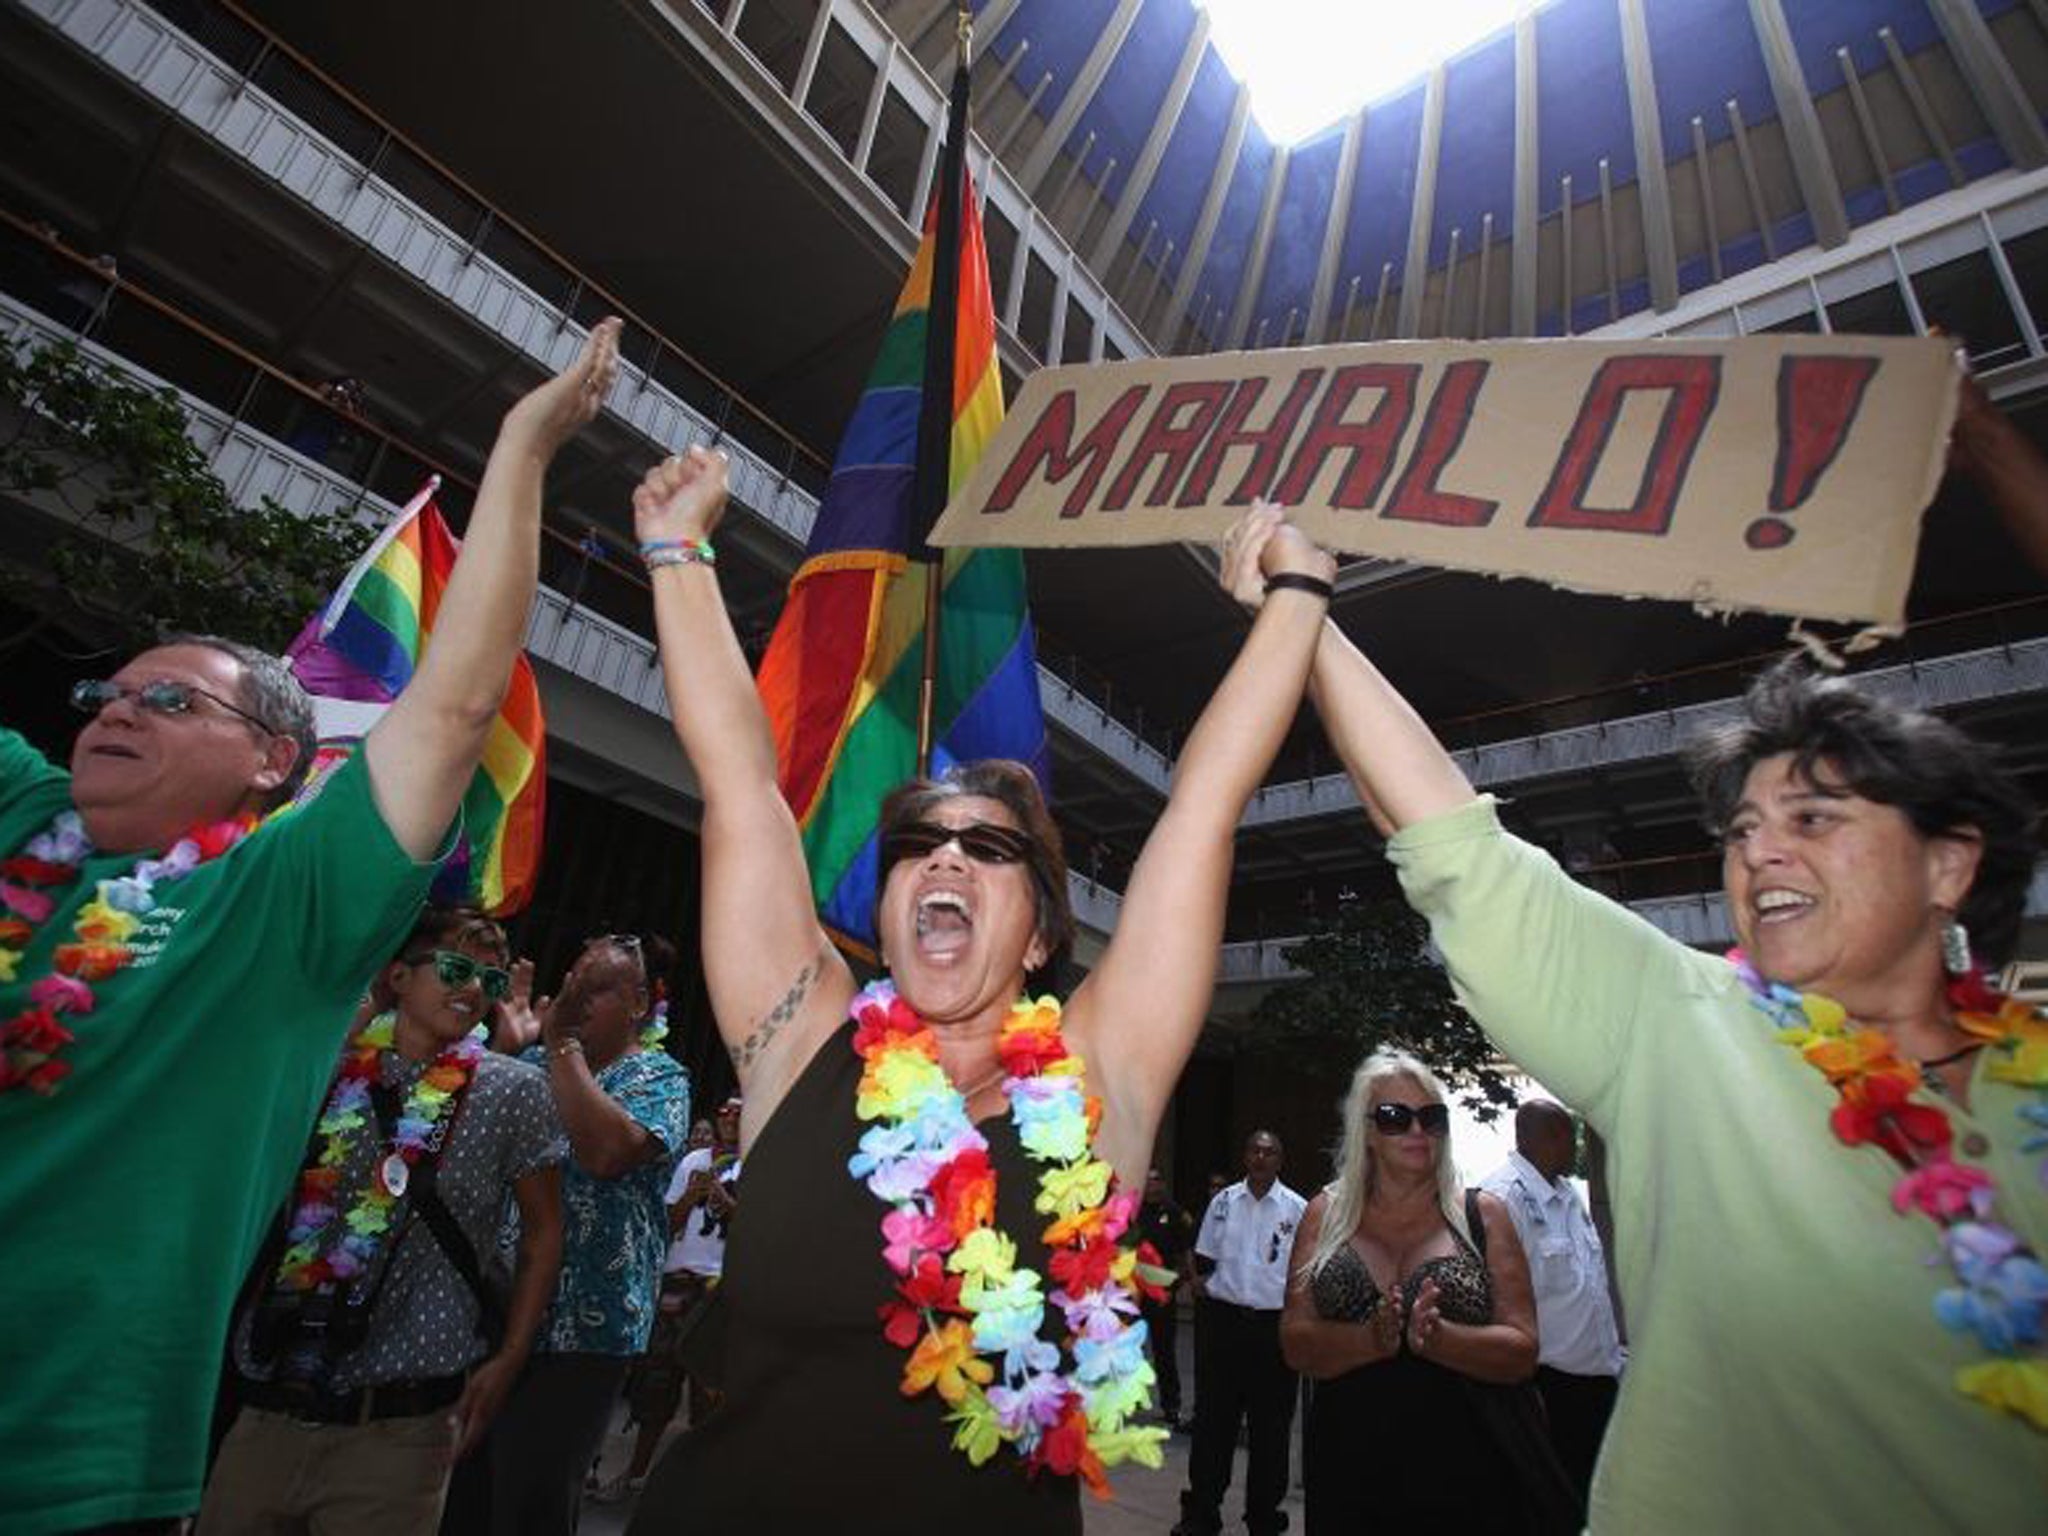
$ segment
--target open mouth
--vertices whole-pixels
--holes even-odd
[[[1758,922],[1765,925],[1773,925],[1798,919],[1816,905],[1815,899],[1803,893],[1784,889],[1771,889],[1759,893],[1752,899],[1752,907]]]
[[[919,953],[928,958],[946,958],[963,950],[971,939],[973,920],[969,903],[959,892],[948,890],[932,890],[918,898],[915,915],[915,935]]]

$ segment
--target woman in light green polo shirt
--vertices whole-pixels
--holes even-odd
[[[1416,909],[1426,915],[1463,1001],[1505,1052],[1583,1114],[1610,1142],[1619,1278],[1633,1332],[1630,1367],[1592,1491],[1592,1529],[1615,1532],[2040,1530],[2048,1519],[2048,1369],[2042,1355],[2048,1199],[2037,1164],[2048,1123],[2048,1022],[1986,989],[1981,968],[2011,955],[2037,851],[2032,807],[1982,750],[1949,725],[1784,665],[1758,681],[1741,719],[1695,751],[1694,772],[1725,848],[1725,893],[1748,965],[1690,950],[1572,880],[1545,854],[1509,834],[1413,710],[1333,625],[1325,624],[1310,691]]]

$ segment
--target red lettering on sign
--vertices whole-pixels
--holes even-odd
[[[1150,391],[1149,385],[1139,384],[1125,390],[1076,446],[1072,441],[1076,423],[1076,402],[1073,390],[1060,390],[1049,400],[997,483],[982,511],[987,514],[1009,512],[1026,486],[1042,472],[1047,485],[1057,485],[1079,470],[1079,477],[1062,506],[1061,517],[1078,517],[1086,508],[1101,477],[1113,457],[1122,434]]]
[[[1278,468],[1283,453],[1308,402],[1325,376],[1322,367],[1301,370],[1265,428],[1248,428],[1245,421],[1264,394],[1268,381],[1262,377],[1240,380],[1199,458],[1184,483],[1176,504],[1183,508],[1207,504],[1226,453],[1238,448],[1252,448],[1252,461],[1225,503],[1239,507],[1264,494]]]
[[[1779,549],[1790,543],[1796,529],[1785,519],[1811,495],[1820,477],[1835,461],[1857,416],[1880,361],[1872,357],[1788,356],[1781,360],[1778,384],[1778,418],[1779,446],[1768,499],[1769,511],[1781,515],[1758,518],[1745,531],[1746,544],[1755,549]]]
[[[1412,410],[1421,364],[1369,363],[1337,368],[1273,498],[1288,506],[1301,502],[1333,452],[1347,451],[1351,458],[1329,504],[1335,508],[1362,509],[1373,504],[1393,463]],[[1344,419],[1353,398],[1364,391],[1378,391],[1380,397],[1371,415],[1363,423]]]
[[[1499,504],[1495,501],[1442,490],[1436,482],[1445,465],[1455,455],[1470,424],[1477,394],[1491,366],[1487,360],[1466,360],[1448,364],[1427,408],[1416,446],[1384,512],[1384,517],[1454,526],[1481,527],[1490,522]]]
[[[1646,354],[1615,357],[1604,362],[1596,373],[1545,490],[1528,522],[1531,527],[1603,530],[1660,536],[1667,532],[1690,464],[1718,398],[1721,369],[1719,356]],[[1623,508],[1586,507],[1584,499],[1629,393],[1663,391],[1667,397],[1649,457],[1632,502]]]
[[[1117,475],[1103,501],[1103,511],[1124,510],[1148,469],[1157,461],[1161,463],[1145,505],[1152,507],[1165,506],[1189,463],[1208,434],[1233,386],[1224,380],[1179,381],[1167,387],[1122,470]]]

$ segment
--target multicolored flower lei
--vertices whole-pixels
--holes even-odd
[[[653,984],[653,1003],[646,1023],[642,1028],[638,1037],[640,1047],[645,1050],[655,1050],[660,1048],[670,1032],[669,1021],[669,1005],[665,984],[657,979]]]
[[[339,1187],[357,1139],[375,1119],[370,1090],[378,1079],[383,1053],[393,1047],[396,1015],[388,1011],[375,1017],[351,1038],[315,1132],[325,1139],[312,1165],[300,1173],[296,1204],[276,1275],[279,1289],[309,1291],[328,1283],[353,1281],[368,1268],[392,1222],[394,1209],[403,1194],[410,1168],[431,1148],[436,1147],[484,1053],[489,1025],[481,1025],[439,1053],[408,1089],[396,1124],[390,1155],[382,1159],[346,1213],[338,1208]]]
[[[1115,1191],[1113,1172],[1090,1151],[1101,1104],[1083,1093],[1084,1065],[1061,1037],[1059,1004],[1051,998],[1020,1001],[1001,1030],[997,1046],[1013,1122],[1026,1153],[1043,1166],[1034,1208],[1046,1217],[1051,1293],[1039,1273],[1018,1265],[1016,1243],[995,1226],[996,1174],[962,1097],[939,1063],[936,1036],[885,980],[867,987],[853,1002],[854,1047],[865,1064],[855,1112],[868,1128],[848,1169],[890,1208],[881,1223],[884,1260],[898,1277],[896,1297],[879,1311],[888,1341],[911,1352],[900,1383],[906,1397],[934,1388],[950,1408],[954,1445],[979,1467],[1007,1442],[1030,1468],[1080,1476],[1100,1497],[1109,1495],[1104,1469],[1128,1460],[1157,1469],[1166,1430],[1128,1424],[1149,1402],[1154,1373],[1144,1354],[1145,1326],[1137,1317],[1141,1298],[1163,1299],[1170,1276],[1149,1244],[1120,1245],[1137,1207],[1136,1194]],[[1040,1337],[1048,1301],[1062,1313],[1067,1336],[1062,1346]]]
[[[35,981],[29,989],[29,1006],[0,1025],[0,1092],[21,1088],[52,1095],[73,1068],[59,1054],[76,1037],[62,1019],[91,1012],[96,1003],[92,983],[106,980],[134,958],[126,942],[157,904],[156,887],[222,855],[256,825],[254,816],[199,827],[182,836],[160,857],[138,859],[127,874],[99,880],[94,896],[80,907],[73,920],[74,941],[55,948],[52,973]],[[38,929],[56,910],[55,888],[70,885],[95,850],[76,810],[59,812],[47,830],[29,841],[23,853],[0,863],[0,984],[15,981],[25,952]]]
[[[1833,1000],[1765,981],[1738,949],[1728,955],[1759,1009],[1779,1027],[1781,1040],[1827,1077],[1841,1095],[1829,1121],[1836,1137],[1847,1145],[1876,1144],[1905,1169],[1890,1194],[1899,1215],[1917,1209],[1941,1227],[1940,1253],[1958,1282],[1935,1296],[1934,1312],[1951,1331],[1974,1334],[1993,1359],[1963,1368],[1955,1377],[1958,1390],[1992,1408],[2009,1412],[2048,1432],[2048,1361],[2041,1353],[2048,1327],[2048,1271],[2012,1229],[1995,1218],[1996,1182],[1981,1169],[1951,1159],[1952,1125],[1943,1107],[1911,1097],[1923,1085],[1920,1065],[1898,1057],[1883,1031],[1854,1024]],[[2019,1110],[2031,1131],[2022,1148],[2028,1153],[2048,1150],[2048,1018],[1991,988],[1978,971],[1950,983],[1948,997],[1958,1026],[1996,1053],[1985,1069],[1994,1080],[2035,1089],[2035,1099]]]

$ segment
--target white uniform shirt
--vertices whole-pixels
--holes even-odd
[[[1562,1372],[1584,1376],[1618,1376],[1624,1357],[1609,1292],[1602,1245],[1587,1210],[1568,1182],[1551,1183],[1516,1150],[1505,1163],[1482,1180],[1481,1188],[1501,1199],[1513,1221],[1527,1258],[1538,1315],[1541,1364]]]
[[[721,1275],[729,1218],[716,1214],[707,1202],[701,1202],[687,1213],[683,1224],[669,1248],[664,1272],[686,1271],[700,1276],[713,1277]],[[707,1147],[688,1154],[678,1162],[666,1194],[666,1203],[672,1205],[681,1198],[693,1174],[714,1167],[715,1152]],[[718,1171],[718,1181],[729,1193],[741,1170],[738,1159]]]
[[[1194,1248],[1197,1256],[1215,1261],[1215,1268],[1205,1281],[1206,1294],[1218,1300],[1251,1309],[1277,1311],[1284,1305],[1288,1264],[1294,1236],[1307,1203],[1303,1196],[1276,1180],[1263,1197],[1255,1197],[1244,1180],[1217,1193],[1206,1211]]]

